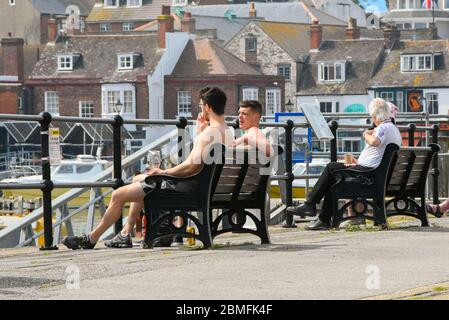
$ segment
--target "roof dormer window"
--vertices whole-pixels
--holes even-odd
[[[416,72],[429,71],[433,71],[433,64],[434,66],[433,59],[433,54],[405,54],[401,56],[401,72]]]
[[[69,53],[71,54],[66,54],[58,55],[57,57],[58,71],[72,71],[77,63],[77,61],[81,58],[81,54],[77,53]]]
[[[142,0],[127,0],[127,7],[141,7],[142,5]]]
[[[344,82],[345,80],[345,62],[320,62],[322,63],[318,63],[318,77],[319,81],[326,82]]]
[[[106,7],[117,8],[119,4],[119,0],[104,0],[104,7]]]
[[[69,55],[61,55],[63,56],[58,56],[58,70],[61,71],[69,71],[73,70],[73,56]]]
[[[118,57],[118,69],[121,70],[130,70],[134,69],[136,61],[140,55],[139,53],[131,53],[127,54],[119,54]]]
[[[77,53],[71,53],[69,54],[58,55],[57,57],[58,69],[58,71],[72,71],[77,63],[77,61],[81,58],[81,54]]]

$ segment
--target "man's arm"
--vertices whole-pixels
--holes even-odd
[[[374,134],[374,130],[368,130],[363,133],[363,136],[366,142],[367,143],[371,146],[376,147],[380,145],[381,144],[381,140],[377,137]]]
[[[186,160],[180,164],[174,167],[164,170],[153,170],[148,174],[152,175],[156,175],[160,174],[165,175],[169,175],[177,177],[185,177],[190,176],[199,172],[203,164],[203,158],[202,160],[203,151],[208,147],[209,141],[207,138],[209,129],[206,128],[202,133],[198,135],[193,148],[190,153]]]
[[[260,129],[253,127],[248,130],[247,139],[246,143],[250,145],[255,148],[264,152],[266,156],[270,156],[274,153],[272,147],[270,143]]]

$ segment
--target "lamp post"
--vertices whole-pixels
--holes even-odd
[[[289,99],[287,103],[286,102],[286,106],[287,112],[292,112],[293,110],[293,104],[290,99]]]
[[[123,105],[120,100],[121,99],[117,99],[117,101],[114,107],[114,114],[116,115],[120,115],[122,110]]]
[[[423,96],[420,96],[418,100],[423,109],[423,111],[425,118],[425,127],[427,128],[429,125],[429,115],[427,103],[427,99]],[[427,146],[429,145],[428,136],[428,131],[426,128],[425,133],[425,146]],[[430,189],[429,183],[427,183],[426,190],[426,198],[430,197],[429,196],[429,187]]]
[[[420,104],[423,108],[423,112],[425,117],[425,124],[426,128],[429,126],[429,113],[427,104],[427,100],[424,96],[420,96],[418,100]],[[427,147],[428,143],[428,135],[427,130],[425,130],[425,144]]]

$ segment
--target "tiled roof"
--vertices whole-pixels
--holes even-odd
[[[271,38],[294,59],[300,59],[300,57],[308,53],[310,49],[310,25],[306,24],[286,23],[274,22],[256,21],[255,23]],[[346,27],[340,26],[327,26],[322,26],[323,34],[323,39],[344,39]]]
[[[196,31],[209,30],[216,30],[217,39],[225,43],[230,40],[233,36],[252,20],[246,19],[233,19],[231,22],[229,19],[222,17],[195,16],[191,16],[195,19],[196,25]],[[157,21],[152,21],[142,26],[133,30],[136,31],[158,31],[158,25]],[[180,18],[176,15],[172,14],[174,18],[174,29],[179,31],[181,28]]]
[[[188,43],[172,74],[176,76],[196,77],[212,75],[261,75],[262,73],[248,64],[233,55],[218,45],[212,39],[197,39]]]
[[[449,71],[447,65],[449,62],[449,40],[424,40],[414,41],[410,40],[398,42],[385,58],[379,70],[373,78],[368,82],[368,87],[433,87],[440,86],[449,87]],[[401,72],[400,67],[400,55],[406,53],[443,53],[437,59],[437,68],[432,72]]]
[[[383,40],[350,40],[348,41],[342,40],[340,41],[324,41],[317,52],[311,52],[309,62],[305,65],[298,84],[298,95],[335,94],[366,94],[366,84],[371,78],[375,71],[376,66],[382,55],[383,51]],[[346,61],[346,78],[344,82],[340,83],[326,83],[328,84],[319,83],[317,77],[317,62],[331,62],[336,61]]]
[[[125,6],[121,6],[116,8],[105,8],[102,6],[95,6],[89,15],[86,20],[89,23],[109,22],[120,21],[150,21],[156,19],[161,13],[162,5],[171,5],[173,0],[156,0],[148,1],[144,0],[143,6],[134,8],[129,8]]]
[[[315,8],[311,7],[305,8],[301,2],[262,3],[256,2],[255,7],[258,18],[262,18],[267,21],[273,21],[299,23],[312,23],[312,18],[311,13],[318,18],[321,24],[336,25],[346,25],[346,22],[325,13]],[[190,12],[194,15],[224,17],[226,12],[235,14],[236,18],[249,18],[249,12],[250,4],[235,4],[233,5],[196,6],[188,6],[184,9]]]
[[[104,82],[131,82],[135,81],[139,75],[147,75],[153,72],[161,57],[163,51],[158,49],[158,40],[157,35],[139,34],[133,34],[131,35],[86,35],[67,38],[60,37],[55,45],[47,45],[33,71],[30,79],[42,78],[75,79],[97,78]],[[58,72],[57,67],[57,55],[65,54],[76,53],[82,54],[80,59],[77,63],[73,71],[65,72]],[[121,71],[117,71],[117,55],[124,53],[137,53],[142,55],[136,60],[136,65],[133,70]]]
[[[66,8],[70,5],[76,5],[80,9],[81,15],[86,16],[89,14],[94,5],[95,0],[27,0],[40,12],[46,14],[65,14]]]

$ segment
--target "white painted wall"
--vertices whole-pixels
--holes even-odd
[[[184,50],[190,38],[188,33],[176,32],[178,33],[166,33],[166,48],[157,66],[152,74],[148,76],[149,102],[149,113],[150,119],[164,119],[164,77],[172,73]],[[146,138],[148,141],[152,141],[160,137],[173,129],[173,126],[152,126],[146,130]]]
[[[348,21],[349,17],[351,17],[357,20],[357,25],[362,27],[366,26],[365,10],[350,0],[314,0],[316,8],[325,12],[346,22]]]
[[[306,96],[297,96],[297,104],[300,105],[303,103],[310,103],[314,104],[315,103],[333,101],[333,112],[336,112],[336,102],[339,102],[339,109],[341,113],[347,106],[354,104],[362,104],[366,108],[372,98],[368,95],[328,95]]]
[[[150,119],[163,119],[164,111],[164,77],[171,74],[186,46],[190,38],[188,34],[179,32],[177,33],[166,33],[166,49],[153,73],[148,76],[149,96],[149,111]]]
[[[428,93],[438,93],[438,108],[439,114],[443,114],[445,115],[449,114],[449,87],[447,88],[438,88],[422,89],[425,96]],[[368,90],[369,100],[373,99],[374,97],[374,91],[372,90]],[[422,88],[415,88],[420,90]]]

